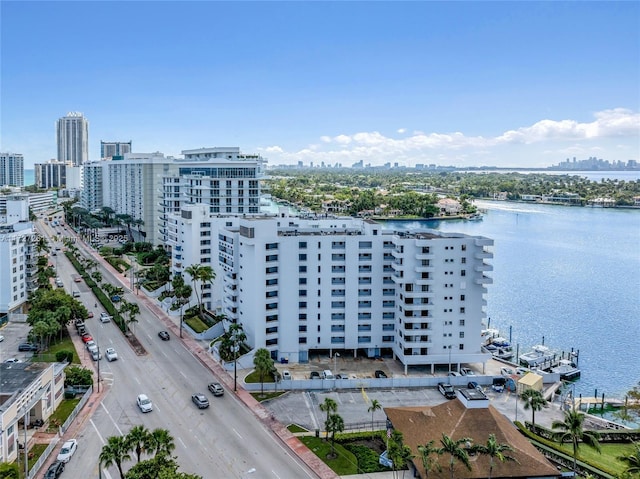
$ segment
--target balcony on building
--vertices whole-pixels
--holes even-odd
[[[493,280],[491,277],[484,275],[477,277],[474,282],[477,284],[487,285],[489,284],[493,284]]]
[[[482,263],[475,266],[474,267],[474,271],[479,272],[489,271],[493,271],[493,266],[487,263],[483,262]]]

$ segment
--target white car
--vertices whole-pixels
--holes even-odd
[[[93,340],[89,340],[91,341],[87,341],[85,344],[86,349],[89,350],[97,348],[97,345],[95,341]]]
[[[4,341],[4,339],[5,339],[3,335],[0,335],[0,342]]]
[[[103,323],[107,323],[111,321],[111,316],[109,315],[105,312],[101,312],[100,315],[100,321]]]
[[[153,410],[153,406],[151,400],[144,394],[139,394],[136,401],[138,406],[143,413],[150,412]]]
[[[502,367],[500,370],[502,376],[511,376],[515,374],[515,372],[512,368],[506,367]]]
[[[4,361],[4,363],[18,363],[23,362],[19,359],[14,357],[15,358],[9,358]]]
[[[109,362],[114,361],[118,359],[118,357],[117,353],[115,349],[110,347],[111,348],[107,348],[105,352],[105,356]]]
[[[60,452],[57,457],[57,460],[64,463],[68,463],[71,458],[76,451],[77,447],[77,439],[70,439],[63,444]]]

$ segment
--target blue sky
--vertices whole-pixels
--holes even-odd
[[[640,160],[640,2],[212,2],[126,1],[43,2],[0,1],[1,52],[0,63],[0,151],[23,153],[26,167],[56,157],[55,121],[70,111],[80,111],[89,119],[90,159],[99,159],[99,141],[133,141],[134,152],[159,152],[176,156],[184,149],[218,146],[239,146],[245,153],[261,153],[272,165],[305,162],[351,165],[360,160],[377,166],[389,162],[410,166],[419,163],[465,166],[544,167],[574,156],[580,159],[595,156],[612,161]]]

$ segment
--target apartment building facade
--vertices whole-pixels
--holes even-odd
[[[51,160],[45,163],[37,163],[34,165],[35,183],[36,187],[44,189],[64,188],[67,186],[66,171],[67,166],[66,163],[53,160]]]
[[[124,157],[125,154],[132,152],[132,141],[124,142],[109,142],[101,141],[100,148],[101,146],[100,159],[112,159],[115,157]]]
[[[282,215],[274,216],[218,217],[208,212],[209,205],[196,204],[182,206],[180,215],[171,215],[170,235],[173,274],[182,274],[185,267],[193,263],[210,264],[216,273],[216,280],[208,292],[207,307],[225,315],[230,321],[242,323],[252,348],[267,347],[276,361],[283,358],[291,362],[307,362],[312,354],[392,355],[406,367],[429,366],[434,370],[437,365],[487,361],[488,355],[481,352],[479,339],[484,316],[486,285],[492,281],[485,273],[493,268],[485,261],[492,258],[490,239],[428,230],[412,233],[390,231],[372,221],[348,218],[304,219]]]
[[[70,163],[71,166],[78,167],[89,161],[88,146],[88,129],[89,123],[82,113],[76,112],[69,112],[66,116],[57,120],[56,125],[57,153],[57,161],[65,163]]]
[[[20,187],[24,186],[24,159],[22,154],[14,153],[0,153],[0,186],[9,186]]]

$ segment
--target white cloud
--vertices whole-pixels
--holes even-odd
[[[376,165],[381,165],[387,162],[406,164],[425,163],[437,161],[441,164],[458,164],[473,165],[475,160],[486,162],[489,155],[495,158],[497,167],[501,161],[506,165],[521,164],[529,156],[530,163],[539,162],[539,155],[548,155],[559,162],[568,156],[587,156],[596,154],[612,161],[617,158],[606,158],[607,145],[614,137],[617,144],[625,145],[629,151],[636,151],[630,156],[638,159],[639,152],[637,146],[640,135],[640,114],[627,109],[617,108],[595,112],[593,122],[582,123],[568,119],[561,120],[543,119],[529,126],[506,131],[494,136],[466,136],[463,132],[431,133],[415,130],[406,136],[396,137],[386,136],[379,131],[363,132],[320,137],[320,144],[312,144],[293,152],[287,152],[279,147],[270,147],[276,155],[270,157],[270,163],[275,164],[283,162],[310,162],[341,163],[346,166],[361,160]],[[401,128],[395,132],[402,135],[408,130]]]

